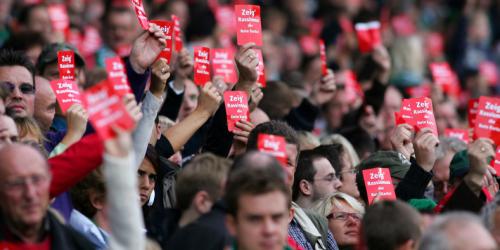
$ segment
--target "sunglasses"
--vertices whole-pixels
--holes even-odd
[[[33,94],[35,93],[35,89],[34,85],[27,83],[21,83],[18,88],[21,93],[26,94]],[[8,82],[4,82],[0,84],[2,85],[1,86],[10,93],[11,93],[15,90],[16,86],[15,84]]]

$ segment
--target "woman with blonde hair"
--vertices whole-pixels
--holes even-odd
[[[338,245],[340,250],[347,250],[354,249],[359,240],[361,220],[365,212],[363,205],[350,195],[340,192],[335,192],[326,198],[318,201],[313,206],[313,211],[328,219],[328,226],[330,231],[333,235]]]

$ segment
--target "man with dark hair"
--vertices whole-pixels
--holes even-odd
[[[36,67],[37,73],[50,81],[59,79],[58,58],[58,51],[74,51],[75,73],[75,80],[79,86],[83,86],[85,83],[85,63],[83,57],[79,53],[76,48],[69,44],[65,43],[53,43],[44,47],[37,61]]]
[[[235,249],[271,249],[275,250],[286,249],[290,249],[286,246],[287,238],[287,227],[289,219],[292,215],[290,209],[291,205],[289,189],[285,183],[282,177],[270,168],[258,168],[254,169],[244,168],[240,168],[233,172],[227,186],[226,200],[228,209],[228,214],[226,218],[228,229],[231,233],[236,238]]]
[[[6,111],[9,115],[15,118],[24,118],[33,116],[34,110],[35,87],[34,82],[34,67],[30,60],[26,56],[23,52],[8,50],[0,50],[0,84],[2,88],[6,89],[9,93],[5,101]]]
[[[401,201],[380,201],[368,207],[362,221],[361,238],[361,242],[366,244],[366,249],[375,250],[410,250],[415,248],[422,234],[420,226],[421,224],[421,216],[413,207]]]
[[[324,156],[326,155],[320,153],[320,149],[316,148],[312,150],[301,151],[294,177],[294,182],[292,188],[292,197],[294,202],[295,202],[303,208],[310,208],[314,202],[326,197],[339,189],[342,185],[341,181],[339,180],[336,172],[329,160]]]
[[[290,223],[288,228],[289,236],[299,245],[304,249],[308,250],[317,249],[338,249],[337,245],[332,235],[328,230],[326,219],[316,214],[311,213],[307,213],[297,204],[292,202],[292,208],[294,211],[294,218]],[[297,166],[299,148],[299,144],[297,134],[287,123],[280,121],[273,120],[261,124],[255,127],[250,133],[248,137],[247,150],[257,149],[257,139],[259,133],[283,136],[286,142],[287,166],[284,168],[287,174],[287,183],[291,191],[294,181],[294,177]]]

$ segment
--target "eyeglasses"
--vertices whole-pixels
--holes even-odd
[[[333,182],[339,180],[339,179],[335,173],[332,173],[328,175],[327,176],[322,178],[314,179],[316,181],[322,181]]]
[[[35,89],[34,85],[27,83],[21,83],[18,88],[21,93],[26,94],[33,94],[35,93]],[[4,82],[0,85],[10,93],[12,93],[16,87],[17,86],[13,83],[9,82]]]
[[[5,190],[13,192],[19,192],[23,191],[23,189],[29,185],[33,185],[37,188],[41,188],[42,187],[47,186],[50,180],[50,175],[42,175],[36,174],[38,175],[33,175],[26,178],[18,178],[11,180],[7,180],[7,181],[3,183]]]
[[[360,221],[362,218],[362,214],[358,213],[339,212],[335,212],[333,213],[329,213],[331,214],[327,215],[327,219],[332,219],[336,220],[345,221],[350,217],[354,220]]]

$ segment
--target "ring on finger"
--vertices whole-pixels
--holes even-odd
[[[486,150],[486,148],[484,147],[482,147],[480,148],[481,152],[485,152]]]

